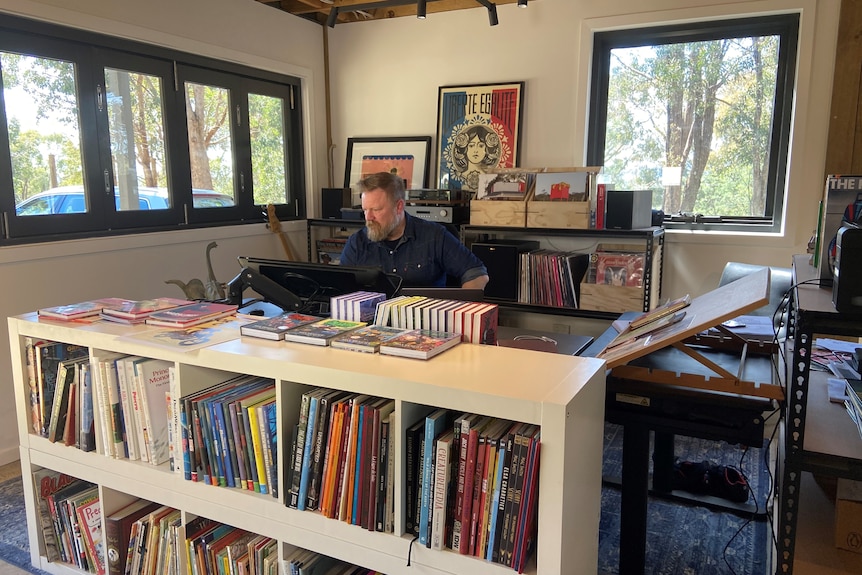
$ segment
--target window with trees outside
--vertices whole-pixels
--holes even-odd
[[[798,13],[772,16],[600,32],[594,36],[587,164],[603,166],[600,179],[617,190],[652,190],[653,208],[664,211],[666,228],[763,232],[777,232],[781,229],[799,24]]]
[[[280,220],[305,218],[300,89],[300,79],[134,42],[0,14],[0,177],[1,243],[10,244],[132,232],[143,232],[209,225],[229,225],[266,221],[266,204],[274,204]]]

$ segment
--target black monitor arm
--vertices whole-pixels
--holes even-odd
[[[246,288],[250,288],[262,296],[265,300],[278,306],[287,311],[299,311],[304,305],[303,299],[271,279],[248,267],[244,267],[235,278],[229,281],[227,285],[228,290],[227,303],[242,306],[242,295]]]

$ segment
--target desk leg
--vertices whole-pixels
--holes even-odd
[[[642,575],[644,571],[646,541],[649,463],[650,450],[649,441],[649,430],[646,426],[632,425],[624,425],[620,526],[620,575]]]
[[[661,432],[655,431],[654,436],[653,467],[652,487],[654,491],[664,493],[670,493],[673,489],[673,466],[675,457],[674,448],[674,434],[665,432]]]

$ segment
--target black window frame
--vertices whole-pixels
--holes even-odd
[[[668,229],[676,229],[723,232],[777,233],[782,230],[787,179],[788,158],[792,123],[800,22],[800,13],[793,12],[757,17],[744,17],[594,32],[586,156],[587,165],[604,165],[605,138],[610,70],[610,53],[614,49],[722,39],[740,37],[776,35],[780,38],[777,64],[776,87],[770,143],[769,173],[767,179],[766,215],[762,217],[724,217],[705,214],[700,217],[682,217],[672,214],[665,214],[663,225]]]
[[[16,216],[11,160],[4,94],[0,86],[0,246],[129,233],[153,232],[198,227],[235,225],[268,221],[265,206],[255,205],[251,164],[251,144],[248,129],[248,92],[282,97],[287,104],[284,115],[286,200],[276,205],[276,215],[282,221],[305,219],[307,209],[302,114],[301,79],[295,77],[143,43],[9,15],[0,15],[0,51],[66,60],[75,63],[80,125],[83,178],[89,206],[87,213]],[[112,167],[106,106],[102,100],[105,87],[104,68],[112,68],[158,76],[162,83],[165,130],[165,150],[168,187],[171,193],[171,207],[166,210],[116,210],[113,195],[115,181]],[[227,87],[230,91],[233,144],[235,206],[228,207],[193,208],[184,89],[186,79]]]

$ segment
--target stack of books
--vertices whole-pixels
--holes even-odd
[[[131,300],[119,298],[103,298],[99,299],[86,301],[71,304],[42,308],[37,311],[39,318],[45,318],[64,321],[77,321],[84,320],[95,321],[103,310],[110,307],[119,307],[131,303]]]
[[[373,321],[378,303],[386,300],[386,294],[375,292],[360,291],[332,297],[330,304],[330,318],[351,321],[359,321],[369,323]]]
[[[103,308],[99,315],[101,319],[126,324],[133,324],[144,323],[147,318],[153,313],[182,306],[193,304],[193,301],[182,299],[166,297],[152,299],[133,301],[126,301],[120,305]]]
[[[400,296],[379,303],[374,319],[374,324],[405,329],[420,329],[461,334],[463,342],[474,343],[496,344],[499,312],[497,304],[432,298],[423,296]]]
[[[151,313],[145,320],[146,324],[156,326],[178,328],[186,328],[210,321],[236,313],[238,306],[234,305],[211,302],[198,302],[188,305],[180,306]]]
[[[289,312],[276,316],[267,318],[247,324],[242,325],[240,328],[241,335],[278,341],[284,339],[284,334],[289,330],[299,326],[320,321],[323,318],[294,312]]]
[[[847,399],[845,405],[851,418],[856,424],[861,437],[862,435],[862,380],[850,379],[846,379],[846,391]]]

